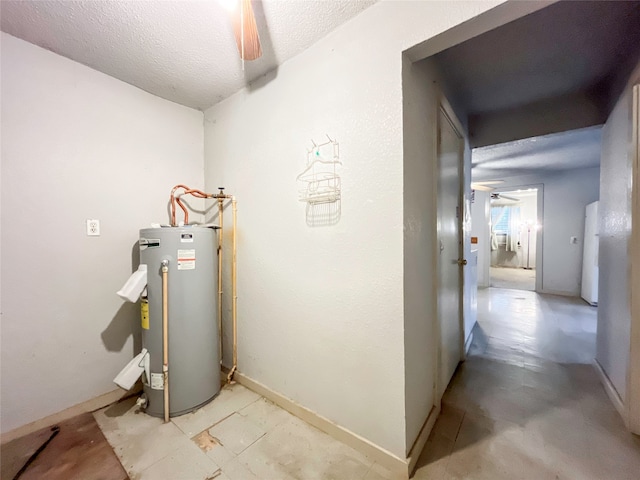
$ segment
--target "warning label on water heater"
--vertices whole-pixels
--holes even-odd
[[[151,389],[158,390],[163,390],[164,388],[164,377],[163,373],[151,373],[151,381],[150,383]]]
[[[177,250],[177,270],[191,270],[195,269],[196,265],[196,260],[195,249],[190,249],[186,250]]]

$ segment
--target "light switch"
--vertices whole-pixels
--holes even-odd
[[[573,236],[571,237],[570,238],[570,243],[573,244],[577,244],[578,242],[578,241],[577,237]]]

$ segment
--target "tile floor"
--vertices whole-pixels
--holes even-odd
[[[461,364],[443,398],[442,410],[419,463],[414,479],[450,480],[455,479],[504,479],[541,480],[552,479],[599,480],[640,479],[640,439],[628,433],[598,380],[591,364],[595,351],[596,310],[579,299],[535,294],[531,292],[490,288],[478,293],[478,323],[467,361]]]
[[[196,412],[175,418],[168,424],[142,413],[132,399],[99,410],[94,415],[104,434],[132,480],[206,480],[214,478],[220,480],[286,480],[345,479],[382,480],[393,478],[388,471],[365,456],[302,421],[255,393],[238,384],[225,387],[214,401]]]
[[[442,411],[420,459],[414,478],[418,480],[488,479],[495,480],[619,480],[640,478],[640,440],[627,432],[599,382],[591,364],[595,351],[596,309],[577,299],[540,295],[531,292],[491,288],[478,293],[479,320],[467,361],[460,365],[443,399]],[[110,406],[95,413],[96,420],[132,480],[203,480],[207,479],[238,480],[393,479],[389,472],[363,455],[293,416],[238,383],[224,388],[216,400],[196,412],[175,418],[168,424],[144,414],[136,408],[133,399]]]
[[[536,274],[534,269],[530,270],[520,268],[490,267],[490,283],[491,287],[522,290],[535,291]]]

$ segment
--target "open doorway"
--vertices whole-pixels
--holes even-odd
[[[636,36],[637,4],[602,2],[578,3],[560,2],[443,50],[444,34],[431,57],[416,62],[415,52],[408,53],[413,63],[403,65],[405,137],[405,180],[419,171],[411,162],[421,152],[434,152],[433,145],[419,136],[433,129],[434,91],[444,92],[464,125],[465,153],[465,178],[475,180],[483,170],[485,180],[502,181],[493,201],[506,200],[517,206],[523,199],[513,200],[520,186],[544,185],[535,191],[536,205],[543,201],[543,209],[537,208],[531,220],[511,211],[513,220],[492,211],[491,192],[481,192],[488,196],[485,220],[464,229],[464,251],[471,264],[464,281],[465,328],[468,303],[476,306],[478,325],[472,329],[469,353],[446,392],[442,403],[466,411],[460,429],[473,429],[473,411],[496,420],[506,419],[534,429],[540,417],[555,410],[554,400],[565,395],[560,403],[573,401],[575,392],[565,391],[567,372],[588,382],[579,386],[579,397],[589,399],[591,384],[597,377],[589,365],[597,355],[608,362],[611,356],[599,343],[609,340],[602,334],[597,340],[594,326],[612,322],[580,299],[585,208],[602,194],[630,193],[630,186],[614,183],[621,171],[628,175],[630,168],[618,168],[616,162],[629,159],[602,140],[625,136],[631,130],[620,112],[628,112],[629,83],[638,78],[638,41],[628,41]],[[489,251],[487,266],[534,271],[535,292],[491,289],[468,290],[467,278],[477,276],[477,286],[482,288],[481,255]],[[600,252],[610,252],[609,272],[628,272],[616,266],[626,252],[600,245]],[[477,150],[506,147],[511,149],[484,162],[477,162]],[[548,421],[553,434],[575,431],[573,422]],[[480,192],[472,187],[467,190],[472,206],[479,203]],[[526,412],[530,398],[552,393]],[[622,401],[609,405],[601,394],[601,407],[611,413]],[[430,237],[424,245],[437,255],[439,245]],[[561,164],[570,148],[575,154],[572,165]],[[600,179],[600,152],[606,161],[604,179]],[[406,189],[405,200],[421,191]],[[463,205],[448,214],[461,217]],[[626,308],[628,300],[618,297],[618,305]],[[584,414],[580,405],[574,405],[577,417]],[[424,283],[439,292],[439,283]],[[605,377],[605,389],[616,392]],[[535,152],[515,154],[522,147]],[[625,388],[622,377],[618,378],[619,389]],[[495,239],[494,250],[484,247]],[[407,227],[414,217],[405,215]],[[435,220],[431,210],[424,217]],[[463,478],[465,472],[449,472]],[[618,38],[611,35],[613,31],[622,32]],[[544,257],[544,272],[538,267]],[[616,365],[610,372],[623,371]],[[608,208],[618,211],[611,201]],[[497,225],[502,231],[491,231]]]
[[[535,408],[521,416],[523,406],[532,396],[550,393],[561,397],[566,381],[555,381],[555,373],[571,371],[590,382],[578,395],[586,397],[597,375],[588,366],[597,354],[608,361],[607,352],[596,351],[596,327],[603,316],[580,299],[585,207],[598,200],[602,188],[629,193],[621,186],[614,187],[612,155],[605,157],[610,178],[600,179],[600,154],[608,149],[601,145],[603,124],[610,134],[631,131],[621,117],[613,116],[612,107],[620,104],[620,90],[637,74],[638,44],[631,41],[638,18],[629,3],[590,2],[586,5],[562,1],[443,50],[445,36],[420,49],[433,55],[418,61],[416,48],[403,58],[405,214],[405,246],[414,247],[410,241],[419,217],[436,226],[439,219],[434,211],[437,193],[433,135],[438,92],[442,92],[450,101],[463,126],[465,145],[465,200],[469,195],[472,221],[466,226],[466,203],[449,210],[448,216],[465,219],[462,238],[467,268],[464,273],[464,336],[471,339],[466,356],[441,400],[437,395],[435,409],[452,405],[462,409],[470,429],[474,410],[497,421],[506,416],[522,425],[535,424],[542,414],[554,411],[555,404]],[[482,282],[485,265],[488,279],[491,266],[533,272],[535,291],[490,288]],[[434,329],[442,328],[439,319],[441,284],[430,276],[423,285],[433,308]],[[543,188],[535,190],[535,214],[523,215],[518,191],[538,184]],[[425,234],[422,246],[434,255],[418,266],[434,268],[441,247],[433,234]],[[405,267],[413,268],[423,258],[405,247]],[[405,337],[413,342],[418,330],[409,320],[405,325]],[[573,402],[578,418],[582,411],[572,391],[560,403]],[[490,191],[476,189],[468,180],[492,182]],[[414,199],[426,200],[423,214],[412,208]],[[416,186],[418,175],[430,180],[429,189]],[[508,214],[491,209],[500,206],[520,207]],[[416,384],[407,366],[407,385]],[[558,427],[563,432],[572,432],[572,423]],[[506,398],[510,391],[521,393],[510,400]],[[603,408],[614,409],[603,396]],[[584,68],[586,53],[590,55],[589,68]],[[408,394],[407,411],[414,407]],[[614,31],[626,32],[618,37],[610,35]],[[624,254],[610,248],[613,257]],[[407,434],[408,446],[416,436]],[[504,199],[511,205],[494,205]],[[628,163],[618,170],[628,173]],[[466,444],[452,451],[470,449]],[[482,149],[488,158],[478,158]],[[422,432],[431,427],[426,421]],[[427,161],[419,164],[421,154]]]
[[[538,192],[537,188],[526,188],[513,191],[493,192],[490,199],[491,222],[490,239],[490,287],[535,291],[536,287],[536,275],[537,233],[540,228],[537,212],[537,200]]]

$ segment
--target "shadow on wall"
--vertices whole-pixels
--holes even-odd
[[[133,356],[137,355],[142,350],[140,318],[140,306],[136,303],[124,302],[118,310],[110,323],[107,327],[101,334],[102,341],[107,350],[111,352],[121,352],[129,336],[133,335]],[[140,252],[137,240],[132,247],[131,252],[131,273],[136,272],[140,263]]]

